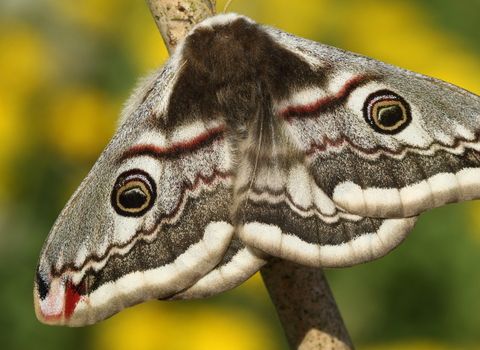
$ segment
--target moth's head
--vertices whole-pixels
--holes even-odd
[[[229,13],[210,18],[202,22],[192,29],[178,49],[185,60],[195,66],[194,71],[207,73],[210,80],[217,81],[241,77],[262,59],[266,47],[265,42],[270,39],[261,26],[248,18],[237,14]]]

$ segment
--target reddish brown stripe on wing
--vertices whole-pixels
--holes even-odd
[[[157,158],[171,157],[178,156],[181,154],[190,153],[198,149],[210,144],[216,140],[223,139],[224,129],[222,126],[210,129],[203,133],[192,139],[171,144],[169,147],[161,147],[150,144],[142,144],[134,146],[125,152],[122,157],[122,160],[141,155],[148,155]]]
[[[366,83],[374,77],[367,75],[359,75],[361,76],[356,76],[349,80],[336,95],[332,96],[328,96],[321,99],[309,105],[288,107],[279,113],[286,118],[295,117],[311,114],[323,109],[329,108],[348,97],[353,90]]]

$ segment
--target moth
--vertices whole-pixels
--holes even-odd
[[[254,22],[235,13],[215,16],[195,26],[168,61],[134,93],[124,111],[121,125],[93,168],[61,212],[42,249],[36,272],[34,295],[37,318],[48,324],[80,326],[98,322],[129,306],[153,299],[171,300],[208,297],[232,288],[246,280],[273,256],[316,267],[329,268],[346,267],[380,258],[399,245],[412,229],[420,213],[445,204],[480,198],[480,97],[451,84],[352,53],[314,42]]]

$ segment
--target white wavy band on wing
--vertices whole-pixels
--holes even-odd
[[[400,189],[394,188],[369,188],[363,189],[358,185],[352,182],[344,182],[337,185],[333,193],[333,200],[338,206],[351,213],[367,217],[380,217],[397,218],[413,216],[442,205],[462,201],[472,200],[480,198],[480,186],[478,186],[480,177],[480,168],[465,168],[455,174],[451,173],[440,173],[417,183]]]
[[[109,317],[127,307],[150,300],[169,296],[189,287],[215,267],[222,258],[232,238],[234,230],[233,226],[225,222],[212,222],[206,227],[204,238],[200,241],[192,245],[172,262],[154,269],[133,272],[125,275],[114,281],[102,285],[88,295],[82,296],[74,306],[73,312],[69,317],[65,315],[65,301],[69,292],[62,281],[73,273],[68,271],[63,275],[52,280],[50,291],[44,300],[40,299],[39,294],[35,295],[35,299],[37,316],[45,323],[52,324],[74,326],[82,326],[95,323]]]
[[[384,221],[376,232],[366,232],[347,242],[336,245],[319,245],[306,242],[294,235],[283,232],[278,226],[255,222],[251,222],[244,225],[240,232],[243,241],[252,246],[274,256],[293,261],[297,263],[314,267],[327,268],[334,268],[347,267],[377,259],[385,255],[399,245],[411,231],[416,223],[417,217],[401,219],[389,219]]]
[[[248,247],[246,247],[236,253],[229,262],[211,271],[186,290],[174,296],[168,300],[179,300],[196,299],[209,297],[234,288],[242,283],[258,271],[266,262],[262,257],[266,257],[263,252],[257,252]]]

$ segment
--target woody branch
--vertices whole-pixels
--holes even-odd
[[[306,267],[284,260],[274,258],[260,270],[268,291],[275,306],[291,349],[308,350],[350,350],[354,349],[327,281],[322,269]],[[203,0],[146,0],[161,34],[169,53],[173,52],[176,46],[196,24],[215,14],[215,1]]]

